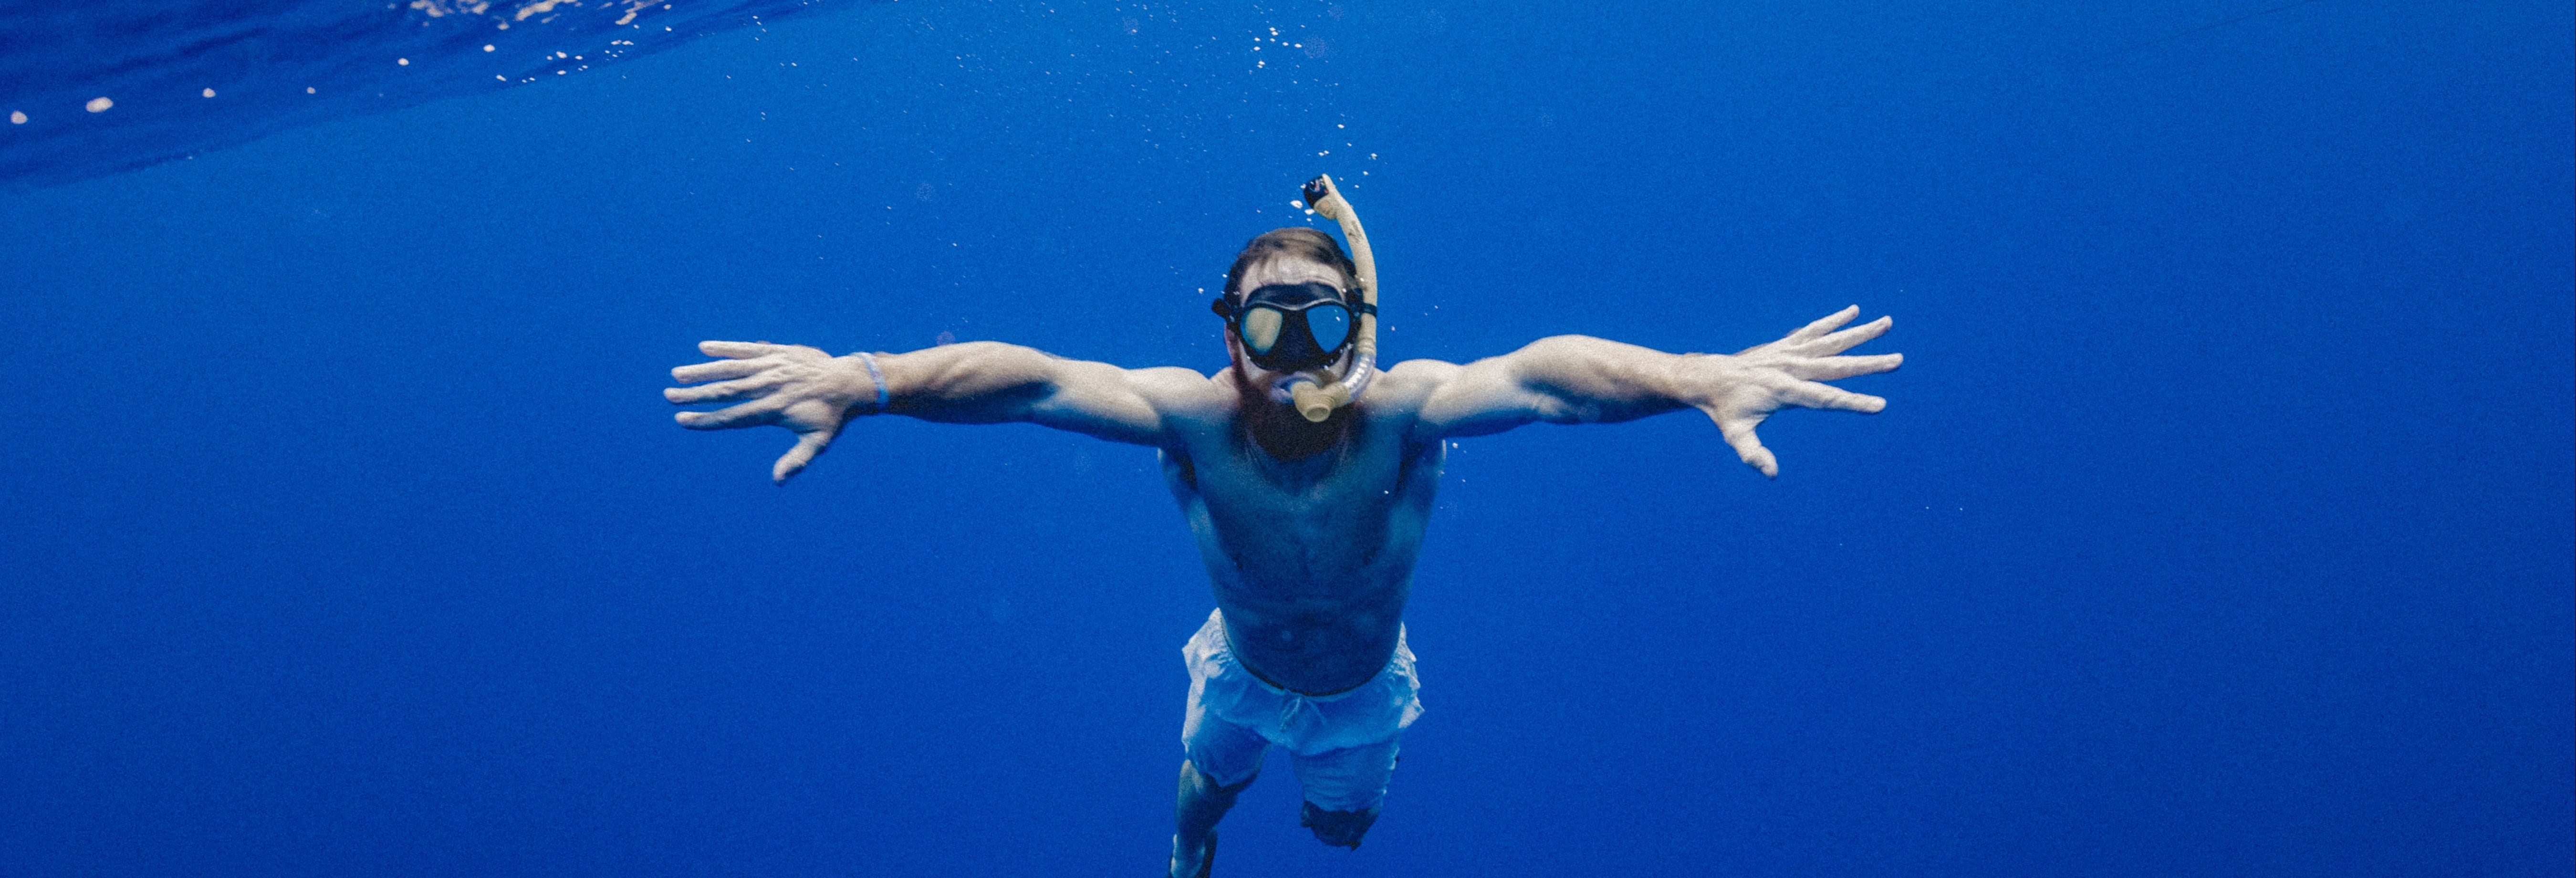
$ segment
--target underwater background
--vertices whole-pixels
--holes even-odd
[[[1278,760],[1225,823],[1218,875],[2567,875],[2576,870],[2576,265],[2576,15],[2565,2],[1716,3],[530,2],[4,3],[1,17],[0,181],[0,358],[12,405],[0,451],[0,875],[1147,875],[1164,865],[1186,679],[1178,652],[1212,598],[1150,451],[1041,430],[866,419],[784,489],[766,479],[784,431],[683,432],[657,393],[703,338],[803,342],[841,353],[994,338],[1123,365],[1222,365],[1209,294],[1243,240],[1294,223],[1298,183],[1331,172],[1368,222],[1384,275],[1387,357],[1471,360],[1564,332],[1677,351],[1736,351],[1853,303],[1897,328],[1856,353],[1904,352],[1904,370],[1841,383],[1891,400],[1880,416],[1788,411],[1762,428],[1782,475],[1762,480],[1695,414],[1468,439],[1452,454],[1407,617],[1428,706],[1365,848],[1326,849],[1295,824],[1297,788]]]

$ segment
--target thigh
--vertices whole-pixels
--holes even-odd
[[[1328,811],[1361,811],[1376,807],[1385,794],[1399,755],[1401,733],[1382,742],[1327,751],[1309,756],[1292,754],[1292,765],[1303,789],[1306,801]]]
[[[1271,744],[1255,731],[1226,721],[1200,705],[1192,704],[1184,729],[1183,741],[1187,757],[1200,773],[1219,786],[1232,787],[1246,783],[1257,774]]]

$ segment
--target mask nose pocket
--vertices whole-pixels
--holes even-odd
[[[1255,307],[1245,311],[1240,318],[1241,338],[1251,354],[1266,355],[1277,346],[1286,317],[1276,308]]]

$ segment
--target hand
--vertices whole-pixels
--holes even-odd
[[[675,368],[672,377],[680,383],[719,382],[696,387],[666,388],[664,396],[678,405],[744,401],[714,412],[678,412],[676,422],[689,429],[712,430],[778,424],[798,434],[798,443],[773,464],[773,480],[781,484],[808,464],[828,446],[857,404],[876,400],[876,384],[863,364],[847,358],[835,358],[818,349],[800,345],[707,341],[698,346],[702,354],[727,359]]]
[[[1707,394],[1691,403],[1711,417],[1742,460],[1768,477],[1777,477],[1776,457],[1758,441],[1754,429],[1775,411],[1792,406],[1877,413],[1887,405],[1883,398],[1850,392],[1818,382],[1895,370],[1902,362],[1902,355],[1838,356],[1841,352],[1883,335],[1893,323],[1887,316],[1857,327],[1836,331],[1860,313],[1856,305],[1816,321],[1778,341],[1750,348],[1731,356],[1694,357],[1686,368],[1708,370],[1688,377],[1689,385],[1704,389]]]

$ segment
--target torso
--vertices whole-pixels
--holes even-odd
[[[1254,440],[1234,391],[1194,416],[1176,419],[1174,445],[1163,450],[1164,473],[1195,533],[1236,658],[1259,677],[1290,690],[1320,695],[1359,686],[1384,667],[1395,650],[1413,569],[1445,454],[1445,442],[1409,440],[1422,388],[1382,371],[1361,402],[1333,416],[1339,433],[1319,451],[1284,460]]]

